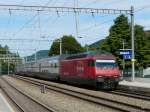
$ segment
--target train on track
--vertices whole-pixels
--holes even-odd
[[[54,80],[58,80],[65,81],[71,83],[91,85],[94,86],[99,89],[115,89],[117,86],[119,81],[120,75],[120,71],[116,61],[116,58],[110,53],[101,51],[97,52],[89,52],[71,55],[53,56],[48,58],[40,59],[34,62],[28,62],[20,64],[16,67],[16,75],[22,75],[26,76],[42,78],[43,79]]]

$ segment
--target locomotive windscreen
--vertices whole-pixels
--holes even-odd
[[[96,60],[96,67],[99,68],[113,68],[117,67],[116,61],[114,60]]]

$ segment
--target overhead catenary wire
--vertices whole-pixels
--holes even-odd
[[[110,14],[108,13],[112,14],[110,13],[115,14],[125,13],[129,14],[130,12],[130,10],[123,10],[109,9],[102,9],[88,8],[80,8],[66,7],[55,7],[41,6],[30,6],[18,5],[0,5],[0,7],[4,7],[3,6],[6,8],[9,7],[9,10],[11,6],[12,9],[10,10],[18,10],[17,8],[22,8],[20,9],[19,10],[26,10],[26,7],[28,11],[29,10],[33,11],[33,9],[36,11],[41,11],[46,10],[50,11],[48,10],[53,9],[56,11],[56,10],[60,12],[67,12],[65,11],[69,12],[80,13],[82,12],[87,13],[93,13],[91,14],[96,13],[106,13]]]
[[[103,24],[104,26],[104,24],[112,22],[112,19],[108,20],[107,20],[101,23],[89,26],[89,27],[82,29],[81,28],[81,32],[88,31],[88,30],[92,30],[92,28],[102,27]]]
[[[76,13],[79,12],[77,13],[81,12],[79,13],[83,12],[88,13],[93,13],[91,14],[96,13],[109,13],[107,14],[112,13],[116,14],[120,13],[118,14],[123,13],[128,13],[126,14],[130,13],[130,10],[119,10],[113,9],[115,10],[111,9],[101,9],[87,8],[79,8],[65,7],[52,7],[38,6],[29,6],[15,5],[0,5],[0,7],[3,6],[8,6],[17,7],[24,8],[19,10],[25,10],[25,8],[31,8],[32,11],[34,9],[32,8],[37,8],[37,9],[34,10],[38,11],[42,11],[40,10],[42,9],[42,10],[55,9],[56,12],[57,10],[57,14],[59,9],[59,12],[64,12],[68,11],[66,12],[72,12]],[[23,27],[21,27],[17,33],[13,34],[13,36],[15,36],[24,29],[26,25],[30,23],[37,15],[35,15],[35,16],[28,21],[28,22],[23,25]],[[79,22],[76,22],[76,27],[78,23]],[[14,9],[12,10],[16,10],[18,9]],[[63,10],[67,10],[65,11]],[[40,9],[39,8],[42,8]],[[77,30],[77,27],[76,28]]]
[[[38,10],[37,14],[38,12],[38,21],[39,33],[39,37],[42,37],[42,32],[41,25],[40,14]]]
[[[36,15],[35,15],[24,24],[16,33],[13,33],[13,35],[14,37],[23,30],[26,26],[27,25],[33,21],[38,15],[37,13]],[[43,5],[46,6],[52,2],[54,0],[48,0],[48,2]],[[23,2],[24,0],[21,1]],[[10,8],[9,10],[11,10]],[[21,5],[21,4],[20,3],[20,5]]]
[[[31,18],[20,28],[19,29],[17,32],[13,33],[13,37],[14,37],[22,31],[26,26],[27,25],[32,21],[36,18],[34,17],[37,17],[37,14],[35,15]]]
[[[51,11],[60,12],[66,12],[81,13],[93,13],[91,14],[95,13],[116,14],[130,14],[132,19],[131,18],[132,22],[131,20],[132,27],[131,29],[132,31],[132,63],[133,61],[132,66],[132,75],[134,78],[134,59],[135,61],[134,56],[134,46],[133,48],[134,44],[134,26],[133,28],[134,24],[134,9],[132,6],[131,10],[126,10],[110,9],[103,9],[87,8],[82,8],[66,7],[56,7],[40,6],[33,6],[17,5],[0,5],[0,9],[4,10],[8,10],[8,8],[12,10],[16,10],[18,11],[22,10],[27,11],[47,11],[51,12],[49,11],[53,12]]]
[[[40,39],[41,40],[37,39],[14,39],[8,38],[10,39],[0,39],[0,41],[24,41],[31,42],[35,41],[36,43],[36,41],[40,42],[38,41],[43,42],[50,42],[55,40],[51,40],[45,39],[46,40]]]
[[[67,6],[68,0],[67,0],[61,5],[63,6]]]
[[[26,0],[21,0],[19,3],[20,5],[24,3],[25,1]]]
[[[46,4],[44,5],[46,6],[50,4],[53,0],[48,0]]]
[[[51,26],[57,22],[59,18],[60,19],[62,17],[66,16],[66,14],[60,16],[59,12],[58,14],[57,12],[57,17],[53,19],[55,20],[52,20],[49,24],[47,21],[52,18],[50,17],[45,20],[46,24],[46,25]],[[48,36],[42,36],[42,38],[55,37],[57,36],[46,35]],[[45,31],[43,28],[43,32],[45,32],[47,28],[45,28]],[[68,1],[64,2],[65,3],[61,6],[66,5],[64,4]]]
[[[130,12],[130,10],[125,10],[109,9],[103,9],[87,8],[81,8],[65,7],[56,7],[40,6],[32,6],[16,5],[0,5],[0,9],[2,7],[9,7],[9,10],[11,6],[12,9],[10,10],[18,10],[17,8],[21,8],[19,10],[29,10],[34,11],[32,10],[38,11],[42,11],[46,10],[51,11],[49,10],[54,10],[58,12],[58,11],[61,12],[66,12],[66,11],[68,12],[72,12],[76,13],[74,14],[83,12],[86,13],[106,13],[110,14],[108,13],[112,14],[110,13],[114,14],[118,14],[122,13],[129,14]],[[24,25],[21,29],[21,30],[24,29]],[[76,27],[78,23],[76,21]],[[16,36],[16,34],[13,35]],[[33,18],[34,20],[34,17]],[[32,19],[31,20],[32,22]],[[77,30],[77,27],[76,28]],[[19,31],[20,33],[20,30]],[[18,35],[18,32],[17,33]]]
[[[95,0],[83,6],[84,7],[88,6],[92,4],[94,4],[100,1],[97,0]]]
[[[47,23],[45,24],[51,26],[57,22],[60,17],[63,17],[61,16],[58,17],[58,16],[53,19],[55,20],[52,20],[49,24],[47,21],[51,18],[48,18],[44,21],[47,22]],[[48,29],[46,28],[42,30],[44,31],[42,32],[44,32]],[[52,37],[55,37],[53,36],[49,35]],[[64,14],[64,16],[65,16],[65,15]],[[49,36],[48,35],[48,37],[49,37]],[[45,37],[44,36],[44,38],[45,38]],[[46,36],[46,38],[47,38],[47,37]]]
[[[24,50],[29,51],[35,51],[35,49],[10,49],[8,50],[20,51],[26,51]],[[0,51],[7,51],[4,49],[0,49]],[[2,55],[1,53],[0,55]]]
[[[122,0],[113,0],[115,1],[108,2],[103,4],[103,6],[110,5],[116,3],[124,1]],[[88,5],[86,5],[82,7],[87,7],[87,6],[95,4],[102,1],[97,0],[94,0],[93,2],[86,4]]]
[[[41,8],[43,10],[48,10],[49,12],[49,9],[54,9],[56,11],[57,9],[57,11],[59,10],[60,12],[64,12],[68,11],[66,12],[71,12],[78,13],[76,12],[81,13],[104,13],[108,14],[106,13],[110,14],[108,13],[112,14],[110,13],[114,14],[123,13],[129,14],[130,12],[130,10],[124,10],[110,9],[102,9],[88,8],[80,8],[66,7],[54,7],[40,6],[31,6],[17,5],[0,5],[0,8],[4,6],[7,7],[9,7],[10,10],[10,6],[11,8],[12,6],[14,11],[15,9],[16,8],[18,7],[23,9],[20,10],[25,10],[25,8],[30,8],[28,9],[32,8],[31,10],[32,12],[34,7],[35,9],[35,11],[42,11],[38,8]],[[18,34],[23,28],[24,30],[25,25],[29,23],[31,23],[29,22],[33,20],[32,19],[28,21],[16,34],[14,34],[15,37],[17,33]],[[19,9],[16,9],[16,11],[17,10]],[[36,14],[35,17],[37,16]],[[66,11],[64,11],[65,9]],[[34,20],[34,17],[33,18]]]
[[[38,12],[38,20],[37,21],[38,21],[38,28],[39,28],[40,38],[47,38],[48,36],[42,35],[42,32],[44,32],[43,30],[45,29],[42,30],[42,27],[41,26],[40,12],[39,11],[37,11]],[[53,17],[50,15],[50,17],[47,18],[44,22],[44,23],[46,23],[47,26],[49,20]],[[57,18],[55,18],[55,20],[50,23],[53,24],[58,20],[58,15]],[[49,0],[45,5],[45,6],[51,3],[53,0]],[[34,22],[35,25],[36,21]],[[33,27],[32,25],[31,27]],[[50,14],[51,14],[51,13]],[[43,26],[43,25],[42,25]]]
[[[11,23],[12,13],[11,15],[11,10],[9,10],[9,16],[8,21],[6,26],[9,26]],[[4,35],[6,35],[8,31],[7,27],[4,32]]]
[[[62,15],[60,16],[60,15],[57,11],[57,17],[51,22],[50,23],[49,27],[50,26],[51,26],[57,22],[59,18],[62,17]],[[65,4],[69,1],[68,0],[64,2],[62,6],[67,5]],[[51,16],[45,20],[46,22],[50,19],[51,19]],[[42,36],[42,38],[46,38],[50,36],[44,37],[46,36]],[[51,5],[55,5],[56,1],[55,2]],[[48,24],[47,22],[46,26]],[[50,1],[52,2],[53,0]],[[63,17],[64,16],[66,15],[63,15]],[[43,30],[43,32],[44,32],[44,31]]]
[[[150,5],[146,5],[146,6],[141,7],[135,10],[135,13],[139,12],[145,9],[150,8]]]

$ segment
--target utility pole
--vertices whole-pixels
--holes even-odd
[[[41,32],[42,34],[41,26],[40,13],[38,10],[38,23],[39,31],[40,35],[39,35],[41,39],[42,35]]]
[[[76,38],[78,38],[79,33],[78,26],[79,28],[79,23],[78,16],[77,12],[73,13],[75,14],[75,20],[76,32]],[[74,0],[74,8],[78,8],[78,0]]]
[[[131,41],[132,39],[131,44],[132,48],[131,46],[132,50],[132,60],[131,58],[132,66],[132,81],[134,81],[135,77],[135,60],[134,47],[134,8],[135,7],[131,6]]]

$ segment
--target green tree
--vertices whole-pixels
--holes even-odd
[[[62,42],[62,53],[65,54],[72,54],[79,53],[85,51],[84,49],[77,41],[73,36],[69,35],[65,35],[61,38]],[[60,40],[58,39],[56,39],[53,43],[49,51],[49,56],[58,55],[60,54]]]
[[[116,54],[116,50],[121,49],[122,47],[122,42],[123,40],[127,42],[131,41],[130,40],[130,27],[128,23],[128,18],[123,15],[120,16],[114,20],[114,25],[112,26],[111,27],[109,31],[109,36],[107,36],[104,42],[101,47],[101,49],[108,51],[114,54]]]
[[[150,68],[150,31],[145,31],[145,33],[144,44],[140,50],[140,51],[143,55],[143,57],[142,64],[145,68],[149,66]]]
[[[9,48],[6,44],[3,48],[0,44],[0,58],[2,57],[2,58],[7,55],[8,52],[10,56],[14,56],[14,57],[18,58],[19,61],[19,54],[17,53],[13,53],[9,51]],[[3,60],[1,58],[0,61],[2,74],[4,74],[8,73],[8,60]],[[9,62],[9,69],[10,71],[14,71],[15,67],[14,62],[13,64],[13,60],[10,59]]]
[[[130,24],[127,17],[123,15],[121,15],[114,20],[114,25],[112,26],[111,27],[109,31],[109,36],[107,36],[104,42],[101,46],[101,49],[113,53],[117,58],[121,66],[122,57],[123,56],[119,55],[117,51],[120,49],[122,49],[122,43],[124,39],[125,43],[125,49],[131,49],[131,37],[130,28]],[[145,33],[143,27],[139,25],[135,25],[135,57],[137,61],[136,60],[136,65],[137,67],[142,66],[144,66],[144,63],[148,61],[148,54],[144,54],[144,50],[148,50],[148,42],[147,44],[148,39],[146,38]],[[127,61],[126,62],[126,66],[131,66],[131,61],[129,60]]]

